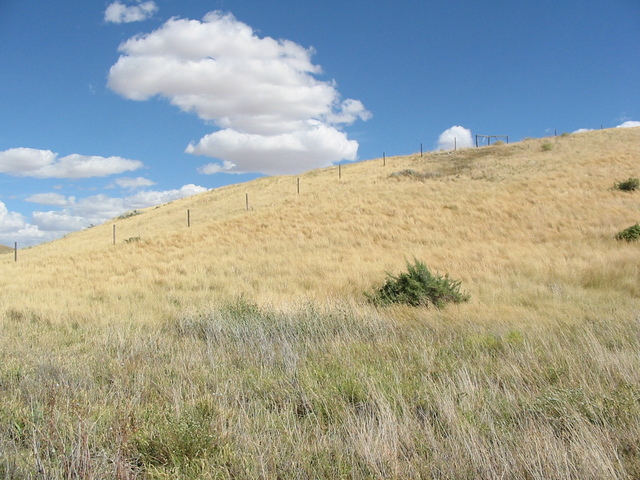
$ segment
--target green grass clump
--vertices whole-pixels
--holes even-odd
[[[438,308],[443,308],[448,302],[459,303],[469,300],[469,295],[460,291],[460,281],[453,280],[448,275],[442,276],[431,273],[424,263],[416,260],[413,265],[407,262],[407,272],[394,276],[389,274],[386,283],[372,294],[366,294],[372,303],[381,305],[392,304],[405,304],[413,306],[425,306],[432,305]]]
[[[621,182],[616,183],[615,186],[618,189],[624,191],[634,191],[640,188],[640,179],[636,178],[629,178],[628,180]]]
[[[636,224],[616,234],[615,237],[616,240],[624,240],[629,242],[636,241],[640,240],[640,224]]]

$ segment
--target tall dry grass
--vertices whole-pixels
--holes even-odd
[[[0,477],[12,478],[640,478],[640,301],[640,257],[637,244],[615,241],[614,234],[639,221],[640,196],[613,188],[615,183],[638,174],[640,129],[615,129],[476,149],[388,158],[344,166],[310,172],[300,176],[300,195],[295,177],[273,177],[215,190],[66,236],[63,240],[20,251],[17,264],[9,254],[0,258]],[[436,271],[461,280],[471,302],[440,310],[394,308],[377,311],[364,303],[363,293],[383,283],[386,272],[396,273],[415,257]],[[117,225],[117,245],[112,245],[112,224]],[[191,228],[186,227],[187,208],[191,214]]]
[[[21,318],[15,313],[2,320],[2,364],[0,371],[0,474],[4,478],[103,478],[115,479],[184,478],[448,478],[628,479],[640,476],[640,343],[640,319],[611,316],[576,323],[556,317],[554,326],[535,324],[524,319],[493,323],[455,320],[435,314],[409,319],[399,311],[360,313],[338,303],[325,311],[309,306],[283,314],[241,301],[205,314],[189,314],[154,325],[79,325],[62,328],[36,318]]]

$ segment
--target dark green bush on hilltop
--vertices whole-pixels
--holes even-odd
[[[615,240],[624,240],[629,242],[636,241],[640,240],[640,224],[636,224],[622,231],[615,235]]]
[[[624,191],[634,191],[640,188],[640,179],[636,178],[629,178],[629,179],[623,182],[616,183],[615,186],[618,189]]]
[[[431,273],[424,263],[416,260],[414,264],[407,263],[407,272],[395,276],[388,274],[385,284],[372,294],[365,294],[372,303],[380,305],[397,304],[405,304],[413,306],[427,306],[432,305],[438,308],[443,308],[448,302],[459,303],[466,301],[470,298],[469,294],[460,291],[460,281],[453,280],[448,275],[442,276]]]

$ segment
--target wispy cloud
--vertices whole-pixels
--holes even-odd
[[[121,56],[109,73],[109,87],[126,98],[141,101],[156,96],[164,97],[181,110],[194,113],[200,118],[217,126],[218,130],[187,146],[187,153],[211,157],[221,161],[201,167],[201,173],[227,172],[231,173],[258,172],[269,174],[286,174],[331,164],[342,159],[353,160],[357,157],[358,142],[349,139],[341,128],[358,120],[367,120],[371,115],[360,101],[351,99],[342,100],[333,81],[319,81],[315,76],[321,72],[321,68],[310,61],[314,52],[291,41],[257,36],[251,27],[237,20],[230,14],[211,12],[202,21],[173,18],[151,33],[133,37],[120,46]]]
[[[156,184],[154,181],[147,179],[143,177],[131,178],[127,177],[123,177],[115,180],[114,182],[118,187],[129,190],[133,190],[139,188],[152,186]]]
[[[51,151],[19,147],[0,152],[0,173],[21,177],[48,178],[65,178],[72,179],[96,177],[101,177],[136,170],[142,167],[143,163],[139,161],[126,159],[119,157],[111,157],[89,156],[74,154],[59,158],[57,153]]]
[[[452,150],[455,148],[465,148],[472,147],[474,144],[472,137],[471,131],[461,126],[453,126],[440,134],[437,145],[437,150]]]
[[[45,193],[41,194],[35,194],[30,196],[25,200],[28,202],[35,203],[43,205],[60,206],[67,206],[75,202],[75,197],[67,197],[63,195],[56,193]]]
[[[118,1],[112,3],[106,8],[104,18],[105,21],[111,23],[127,23],[143,21],[154,15],[158,10],[158,8],[154,1],[138,2],[138,5],[128,6]]]

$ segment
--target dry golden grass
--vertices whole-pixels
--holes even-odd
[[[223,188],[147,210],[141,214],[68,235],[63,239],[21,251],[16,264],[10,256],[0,257],[0,310],[16,309],[33,312],[52,320],[155,320],[191,309],[207,308],[243,296],[261,304],[284,308],[289,304],[350,299],[360,303],[363,293],[382,281],[385,273],[402,270],[406,260],[421,259],[433,270],[460,278],[473,300],[455,311],[463,317],[491,318],[524,315],[546,320],[553,311],[572,317],[593,307],[607,310],[609,302],[631,306],[640,292],[638,245],[615,242],[612,235],[639,221],[639,196],[613,189],[614,182],[637,174],[640,151],[639,129],[616,129],[453,152],[387,158],[385,168],[380,159],[343,166],[340,180],[337,166],[300,175],[300,195],[297,191],[296,177],[272,177]],[[411,169],[428,177],[396,174]],[[112,245],[112,225],[116,225],[117,243]],[[187,229],[187,209],[191,216],[191,227]],[[246,193],[249,198],[249,212],[245,208]]]
[[[0,260],[0,478],[170,479],[263,478],[635,479],[640,477],[640,245],[613,240],[614,234],[639,221],[640,194],[617,191],[613,183],[639,174],[640,129],[616,129],[447,153],[395,157],[345,166],[315,171],[300,176],[300,195],[295,177],[273,177],[207,192],[20,252],[17,264],[9,254]],[[363,293],[383,283],[385,271],[396,273],[414,258],[461,281],[472,300],[440,310],[402,307],[375,309],[365,303]],[[111,245],[114,223],[119,241]],[[187,208],[193,225],[186,228]]]

